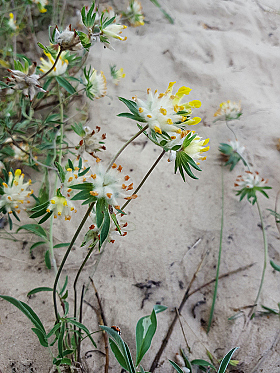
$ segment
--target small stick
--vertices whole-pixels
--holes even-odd
[[[85,285],[83,285],[81,295],[80,307],[79,322],[82,323],[82,313],[83,299],[84,295]],[[80,355],[81,339],[79,335],[78,339],[77,354],[77,361],[80,362]],[[79,333],[81,333],[81,329],[79,329]]]
[[[97,298],[98,303],[100,312],[100,324],[106,326],[107,326],[107,322],[105,316],[102,305],[99,295],[92,278],[90,277],[89,276],[92,285],[94,289],[96,298]],[[108,373],[109,369],[109,354],[108,339],[108,335],[107,335],[104,330],[102,333],[103,334],[105,349],[106,360],[105,364],[104,373]]]
[[[189,353],[191,353],[191,349],[188,343],[183,327],[181,322],[180,315],[177,308],[175,308],[177,314],[181,329],[183,336],[185,340],[186,345],[188,349]]]
[[[166,346],[171,335],[176,322],[178,317],[178,314],[176,314],[169,328],[165,337],[162,342],[161,346],[154,359],[152,363],[151,367],[149,371],[151,373],[153,373],[157,366],[163,352]],[[189,292],[189,290],[190,286],[188,288],[183,298],[179,308],[178,307],[178,312],[181,313],[181,311],[187,299],[192,295],[197,292],[216,281],[216,277],[210,281],[200,286],[191,292]],[[231,271],[219,276],[219,279],[221,279],[245,270],[253,266],[256,263],[252,263],[250,264],[239,268],[235,270]],[[194,279],[195,276],[196,278],[197,270],[194,275],[190,285],[192,284]],[[201,263],[200,262],[199,268],[201,267]]]

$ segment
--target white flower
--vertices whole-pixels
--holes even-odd
[[[234,185],[236,187],[243,189],[243,188],[252,189],[255,187],[262,188],[267,184],[268,180],[264,180],[266,179],[260,177],[258,172],[257,171],[255,172],[246,171],[246,175],[241,176],[241,175],[238,176]]]
[[[57,216],[60,216],[65,218],[65,220],[70,220],[73,212],[76,213],[77,210],[75,208],[71,200],[64,197],[61,194],[58,189],[58,194],[51,199],[46,211],[49,212],[53,212],[54,214],[54,218],[57,218]]]
[[[201,103],[198,99],[184,104],[180,103],[184,95],[188,95],[192,89],[185,87],[181,87],[175,95],[172,94],[173,85],[177,82],[171,82],[168,87],[165,93],[158,93],[157,91],[153,94],[149,88],[147,91],[147,100],[144,101],[135,97],[134,99],[137,105],[139,114],[149,126],[152,130],[161,135],[163,131],[169,134],[179,133],[188,125],[194,125],[200,122],[202,118],[196,117],[190,119],[191,109],[193,107],[200,107]]]
[[[64,50],[76,51],[77,50],[82,49],[82,45],[80,41],[79,37],[74,29],[74,31],[71,30],[71,25],[70,25],[62,32],[60,32],[56,26],[56,28],[54,38],[55,43],[60,45],[61,49]]]
[[[238,119],[242,114],[242,110],[240,102],[238,103],[229,101],[223,102],[220,104],[220,108],[215,112],[214,117],[218,117],[214,120],[216,121],[221,120],[228,121]]]
[[[40,75],[34,74],[36,68],[36,64],[34,61],[33,64],[29,67],[28,74],[26,74],[18,70],[14,70],[8,69],[8,71],[12,74],[10,78],[6,78],[8,82],[14,83],[16,84],[10,88],[12,88],[18,90],[23,90],[23,94],[27,97],[29,96],[31,102],[32,101],[35,95],[39,92],[46,92],[41,86],[38,79]]]
[[[144,25],[144,17],[142,13],[142,6],[139,0],[131,0],[127,9],[127,16],[131,25],[135,27],[138,26]]]
[[[99,75],[96,70],[93,70],[93,71],[89,79],[90,87],[88,90],[89,94],[93,97],[98,99],[99,98],[104,97],[106,94],[107,89],[106,84],[106,79],[104,73],[101,71]]]
[[[245,147],[240,144],[237,140],[232,141],[231,139],[228,143],[232,148],[234,152],[238,153],[241,157],[242,156],[245,150]]]
[[[127,28],[127,26],[114,23],[112,23],[110,24],[102,30],[102,32],[109,40],[110,43],[110,39],[116,39],[124,41],[128,38],[124,37],[120,36],[120,35],[122,32],[122,30]]]
[[[83,164],[81,168],[80,169],[78,165],[79,161],[78,157],[73,164],[74,169],[70,168],[71,167],[67,168],[65,175],[65,179],[63,185],[63,191],[65,195],[69,198],[72,198],[77,190],[73,190],[72,188],[74,185],[81,184],[88,181],[89,175],[89,169],[84,175],[80,176],[78,175],[88,168],[84,163],[88,161],[83,162]]]
[[[96,126],[96,130],[92,130],[89,126],[85,126],[83,127],[85,134],[79,144],[79,147],[77,147],[79,150],[79,155],[82,155],[85,151],[89,153],[90,155],[94,156],[94,153],[101,150],[106,150],[106,148],[104,145],[104,141],[106,138],[106,134],[101,134],[100,131],[100,127]]]
[[[12,13],[9,14],[9,19],[8,24],[9,28],[13,31],[15,31],[17,28],[16,22],[14,18],[14,14]]]
[[[200,161],[206,160],[206,156],[202,155],[209,150],[209,146],[205,146],[209,143],[209,138],[204,140],[193,131],[184,131],[175,139],[167,144],[169,149],[176,145],[182,145],[177,151],[171,150],[170,151],[169,157],[168,161],[173,161],[176,157],[176,151],[183,152],[193,159],[198,165]],[[189,140],[188,139],[192,141],[186,141],[186,144],[184,144],[185,140]]]
[[[126,197],[130,192],[133,188],[133,183],[127,183],[130,178],[128,175],[124,176],[121,175],[122,167],[115,164],[111,167],[109,171],[106,171],[101,164],[97,163],[94,171],[95,173],[91,175],[93,187],[90,194],[98,199],[105,198],[109,205],[113,205],[118,209],[120,208],[117,201],[119,198],[130,199],[134,199],[138,197],[134,193],[132,196]]]
[[[9,172],[9,177],[7,183],[3,182],[2,185],[3,194],[0,201],[0,209],[4,208],[5,212],[12,213],[13,211],[20,212],[19,205],[26,203],[30,203],[28,198],[33,194],[33,190],[30,191],[26,189],[31,185],[31,180],[25,183],[24,182],[24,174],[22,174],[20,169],[16,169],[14,176],[12,172]]]
[[[125,77],[126,75],[127,74],[123,73],[123,68],[118,69],[117,71],[116,66],[117,65],[114,65],[110,67],[110,69],[111,75],[113,79],[113,83],[116,85],[118,85],[119,80]]]
[[[49,74],[49,76],[57,76],[62,75],[66,72],[68,64],[68,60],[66,59],[65,58],[66,52],[62,52],[54,68]],[[55,60],[50,53],[48,53],[44,52],[48,59],[49,60],[45,60],[45,59],[41,57],[40,60],[41,60],[41,64],[39,67],[40,71],[44,73],[48,72],[51,69],[55,62]]]
[[[48,4],[48,0],[32,0],[34,4],[35,2],[38,6],[40,12],[43,13],[47,12],[47,9],[44,7]]]

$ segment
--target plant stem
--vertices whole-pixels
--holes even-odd
[[[224,225],[224,180],[223,171],[224,167],[223,164],[221,169],[222,187],[222,196],[221,217],[221,224],[220,233],[219,252],[217,265],[216,276],[215,286],[214,290],[212,304],[208,323],[207,330],[207,334],[209,333],[214,313],[215,304],[217,295],[218,285],[220,267],[222,250],[223,227]]]
[[[259,204],[258,200],[256,200],[256,202],[258,209],[259,214],[261,222],[263,236],[264,248],[264,261],[262,274],[261,281],[257,295],[255,300],[254,305],[251,310],[248,316],[250,319],[253,318],[254,314],[254,311],[258,303],[259,298],[262,288],[264,280],[265,273],[267,264],[268,254],[268,247],[266,234],[264,224],[262,215]]]
[[[76,321],[77,315],[77,290],[76,288],[78,280],[82,270],[84,267],[87,261],[91,255],[96,245],[99,241],[99,239],[96,239],[93,244],[91,248],[85,258],[76,275],[73,286],[74,290],[74,318]],[[76,346],[78,346],[78,357],[79,355],[79,344],[77,341],[77,336],[75,332],[75,338]],[[74,330],[76,330],[76,326],[74,324]],[[84,293],[84,290],[83,291]],[[81,308],[81,305],[80,306]]]
[[[62,52],[62,48],[60,46],[60,49],[55,61],[54,64],[49,71],[48,71],[44,74],[38,78],[38,81],[44,78],[51,72],[52,72],[56,65],[59,59]]]
[[[147,125],[144,127],[139,131],[130,139],[129,139],[117,153],[112,160],[109,165],[106,171],[107,172],[108,172],[110,168],[111,168],[113,164],[126,147],[133,141],[142,133],[148,128],[148,125]]]
[[[54,285],[53,288],[53,300],[55,313],[56,321],[59,322],[59,316],[57,308],[56,295],[57,283],[58,285],[59,278],[65,263],[77,238],[87,219],[95,203],[96,202],[92,202],[89,206],[87,211],[79,225],[75,233],[67,250],[64,256],[55,279]]]
[[[232,132],[234,136],[236,141],[237,141],[237,137],[234,131],[229,125],[227,120],[225,121],[226,123],[226,125],[231,132]]]
[[[135,195],[138,192],[145,182],[154,169],[161,159],[165,153],[167,151],[163,150],[159,157],[156,160],[152,166],[146,174],[134,192]],[[121,210],[125,210],[123,209],[128,205],[131,200],[130,198],[129,200],[127,200],[121,208]]]

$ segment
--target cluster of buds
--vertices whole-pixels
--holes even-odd
[[[242,110],[240,102],[238,103],[229,100],[220,104],[220,108],[215,112],[214,117],[216,117],[217,118],[213,121],[229,121],[239,119],[239,118],[242,114]]]
[[[78,154],[81,155],[85,152],[89,153],[91,155],[96,158],[96,157],[95,153],[102,150],[106,150],[106,148],[104,144],[104,140],[106,139],[106,134],[101,134],[100,132],[101,128],[97,125],[95,130],[93,130],[88,126],[84,126],[83,128],[84,132],[84,136],[82,136],[82,140],[80,140],[79,144],[80,145],[75,148],[78,150]]]
[[[76,51],[82,49],[82,45],[80,41],[79,35],[77,33],[75,29],[71,31],[71,24],[69,24],[64,31],[60,32],[57,26],[56,27],[54,37],[54,42],[59,45],[62,51],[70,50],[71,51]]]
[[[236,191],[236,195],[239,195],[241,201],[246,195],[248,200],[248,201],[254,204],[257,200],[256,192],[258,191],[262,193],[266,198],[269,198],[267,194],[264,190],[267,189],[271,189],[271,187],[267,186],[266,185],[268,181],[261,177],[260,177],[258,172],[256,170],[254,173],[250,171],[245,171],[245,175],[240,175],[238,176],[234,185],[234,186],[239,189]]]
[[[19,70],[14,70],[8,69],[8,71],[11,75],[11,77],[7,78],[7,82],[14,84],[10,87],[13,89],[19,90],[23,90],[23,94],[27,97],[29,97],[30,101],[32,101],[35,95],[39,92],[46,92],[42,87],[39,82],[39,75],[35,74],[36,66],[36,62],[32,62],[34,63],[29,67],[28,72],[27,74]]]

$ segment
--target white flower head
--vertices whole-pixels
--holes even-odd
[[[121,36],[122,30],[127,28],[127,26],[119,24],[112,22],[114,23],[110,23],[109,25],[102,29],[102,33],[101,34],[100,39],[104,44],[104,46],[109,47],[107,48],[113,49],[111,45],[110,44],[113,39],[117,39],[123,41],[127,40],[127,37],[123,37]]]
[[[127,16],[129,21],[131,25],[135,27],[139,26],[144,25],[144,17],[142,11],[142,6],[139,0],[130,0],[129,7],[128,5],[127,12]]]
[[[50,202],[46,210],[48,213],[53,212],[54,214],[54,218],[56,218],[59,216],[63,217],[66,220],[71,220],[71,218],[72,214],[77,212],[71,200],[61,195],[59,188],[57,191],[57,195],[51,198]]]
[[[97,125],[95,130],[93,130],[88,126],[84,126],[83,129],[85,134],[82,138],[82,139],[79,143],[79,147],[75,148],[79,150],[79,155],[81,155],[85,152],[89,153],[90,155],[95,156],[95,153],[102,150],[106,150],[106,148],[104,144],[104,140],[106,139],[106,134],[101,134],[100,129],[102,129],[98,126]]]
[[[156,89],[154,95],[150,89],[147,90],[147,97],[146,102],[136,97],[133,98],[137,105],[139,114],[148,125],[151,130],[160,135],[164,132],[168,133],[170,135],[174,135],[174,133],[179,133],[186,128],[187,125],[194,125],[200,122],[202,118],[196,117],[190,119],[191,112],[191,108],[197,107],[201,107],[201,101],[195,100],[185,103],[181,103],[182,98],[190,93],[191,89],[187,87],[181,87],[175,95],[172,94],[173,85],[177,82],[171,82],[168,87],[165,93],[158,93]]]
[[[16,30],[18,26],[17,27],[16,22],[14,18],[14,14],[12,13],[9,14],[9,19],[7,23],[9,27],[12,31],[16,31]]]
[[[18,70],[14,70],[8,69],[8,73],[9,71],[11,73],[11,77],[7,78],[7,81],[16,84],[10,88],[18,90],[23,90],[23,94],[27,97],[29,96],[30,101],[32,101],[35,95],[39,92],[46,92],[42,87],[38,79],[40,75],[34,74],[36,68],[36,64],[34,61],[33,64],[29,67],[28,74],[26,74],[23,72]]]
[[[131,178],[127,175],[123,176],[122,173],[122,165],[117,166],[115,162],[107,172],[102,165],[98,162],[94,170],[93,169],[94,174],[91,175],[93,187],[90,194],[98,199],[105,198],[109,205],[113,205],[115,208],[120,209],[118,202],[120,198],[128,200],[138,198],[134,193],[132,196],[130,191],[133,189],[133,184],[128,181]]]
[[[77,191],[72,189],[73,186],[87,182],[89,177],[89,168],[86,172],[87,167],[86,162],[88,161],[84,161],[83,164],[80,161],[80,157],[78,157],[73,163],[73,170],[70,166],[66,169],[65,178],[62,188],[63,193],[69,198],[72,198]]]
[[[206,156],[203,154],[209,150],[209,146],[205,146],[209,143],[209,138],[204,140],[193,131],[182,131],[181,134],[177,135],[175,139],[169,142],[167,145],[168,148],[171,148],[177,145],[182,145],[178,150],[170,150],[169,157],[168,161],[173,161],[176,157],[176,152],[183,152],[193,159],[198,165],[200,161],[206,160]]]
[[[117,71],[116,66],[117,65],[112,65],[114,66],[110,66],[110,70],[114,85],[118,85],[119,81],[127,75],[124,73],[123,72],[123,68],[118,69]]]
[[[49,74],[49,76],[57,76],[62,75],[66,72],[68,65],[68,61],[65,57],[65,56],[67,52],[62,52],[54,68]],[[41,60],[41,64],[39,67],[40,71],[44,73],[48,72],[51,69],[55,62],[55,57],[54,59],[50,53],[48,53],[44,52],[46,56],[48,59],[47,60],[41,57],[40,60]]]
[[[220,121],[218,120],[225,121],[229,121],[237,119],[242,115],[242,112],[241,103],[239,103],[233,102],[229,100],[220,104],[220,108],[215,112],[214,117],[216,117],[215,121]]]
[[[87,80],[86,92],[87,96],[91,99],[95,98],[97,99],[105,96],[106,94],[107,89],[106,82],[106,78],[103,72],[101,71],[99,75],[96,70],[93,69],[92,74],[89,69],[88,73],[84,72]]]
[[[255,203],[257,199],[256,194],[257,191],[259,191],[267,198],[269,198],[264,189],[271,189],[271,187],[267,186],[266,185],[268,181],[261,177],[257,171],[253,172],[249,171],[246,171],[245,175],[240,175],[238,176],[234,185],[234,186],[239,189],[236,191],[236,195],[240,195],[240,200],[241,200],[247,195],[247,200],[253,204]]]
[[[33,194],[33,190],[27,190],[31,184],[31,180],[25,183],[24,182],[24,174],[22,174],[21,169],[16,169],[14,176],[12,172],[9,172],[9,175],[7,183],[3,182],[2,185],[2,189],[3,193],[1,197],[0,204],[0,209],[4,208],[5,212],[11,213],[16,211],[18,213],[21,211],[19,206],[26,203],[30,203],[29,197]]]
[[[230,146],[232,147],[233,151],[237,153],[242,156],[244,154],[245,148],[245,147],[240,144],[238,140],[233,140],[235,141],[230,140],[229,143]]]
[[[74,51],[82,49],[82,45],[80,41],[80,39],[75,29],[72,32],[71,27],[71,23],[64,31],[60,32],[56,26],[54,38],[55,43],[60,45],[61,49],[65,51],[66,50]]]
[[[48,11],[47,10],[45,7],[48,3],[48,0],[32,0],[33,2],[34,3],[38,5],[38,10],[39,8],[40,13],[44,13]]]

